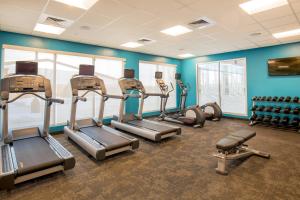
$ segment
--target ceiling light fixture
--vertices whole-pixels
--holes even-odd
[[[296,36],[300,35],[300,28],[292,30],[291,30],[277,33],[273,34],[273,37],[277,38],[277,39],[289,37]]]
[[[287,0],[252,0],[247,2],[246,2],[239,5],[244,11],[251,15],[254,14],[269,10],[289,4]]]
[[[62,3],[67,5],[76,7],[82,9],[87,10],[91,8],[98,0],[54,0],[54,1]]]
[[[136,42],[128,42],[121,45],[121,46],[129,48],[136,48],[144,45]]]
[[[34,29],[34,31],[47,33],[54,34],[58,35],[65,31],[65,28],[57,27],[58,26],[49,25],[38,23],[37,23]]]
[[[192,32],[192,30],[183,26],[179,25],[175,26],[174,26],[164,30],[160,31],[161,32],[165,34],[173,36],[177,36],[187,33]]]
[[[188,53],[184,53],[186,54],[181,54],[177,56],[179,57],[184,58],[188,58],[196,56],[195,55]]]

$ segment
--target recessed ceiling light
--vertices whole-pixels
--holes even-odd
[[[49,25],[38,23],[37,23],[34,29],[34,31],[47,33],[54,34],[58,35],[65,31],[65,28],[57,27],[58,26]]]
[[[186,54],[182,54],[178,55],[178,57],[185,58],[194,57],[195,55],[188,53],[184,53]]]
[[[86,10],[87,10],[93,6],[98,0],[53,0],[70,6],[72,6]]]
[[[287,0],[252,0],[247,2],[246,2],[239,5],[244,11],[251,15],[257,13],[265,11],[282,6],[289,4]]]
[[[121,45],[121,46],[129,48],[136,48],[144,45],[136,42],[128,42]]]
[[[299,29],[289,30],[290,31],[281,32],[273,34],[274,37],[278,39],[283,38],[289,37],[296,36],[300,35],[300,27]]]
[[[176,36],[191,32],[192,32],[192,30],[183,26],[179,25],[177,25],[161,31],[162,33],[173,36]]]

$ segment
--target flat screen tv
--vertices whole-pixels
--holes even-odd
[[[272,59],[268,60],[268,71],[270,76],[289,76],[300,75],[300,57],[292,57],[290,58],[284,58]]]

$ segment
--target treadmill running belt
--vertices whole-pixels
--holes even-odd
[[[80,131],[101,144],[107,148],[105,149],[112,150],[121,147],[127,146],[130,145],[131,141],[124,138],[108,131],[102,128],[94,126],[90,127],[81,128]]]
[[[174,128],[167,126],[163,124],[159,124],[148,122],[150,121],[138,120],[135,120],[131,121],[126,122],[131,125],[139,127],[144,128],[151,130],[160,132],[164,133],[168,133],[171,132],[176,131],[176,128]]]
[[[58,165],[64,162],[64,160],[56,155],[54,151],[50,148],[49,144],[42,138],[38,136],[39,137],[35,137],[29,138],[13,141],[13,145],[15,153],[18,166],[18,172],[17,170],[18,175],[21,175],[37,171]]]

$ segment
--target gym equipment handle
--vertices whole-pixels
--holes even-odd
[[[88,98],[84,97],[77,96],[76,99],[81,101],[86,102],[88,100],[86,99]]]
[[[51,98],[48,100],[53,103],[57,103],[64,104],[64,100],[63,99],[59,99]]]
[[[124,99],[124,97],[119,95],[107,95],[109,94],[105,95],[105,97],[109,98],[118,99]]]

